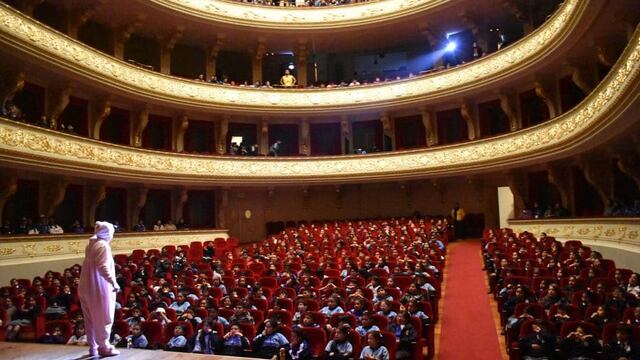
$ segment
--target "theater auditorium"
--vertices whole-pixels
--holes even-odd
[[[639,360],[640,352],[640,2],[634,0],[0,0],[0,359],[187,359],[521,360]],[[85,292],[94,270],[109,289],[90,302]],[[96,318],[95,313],[106,307],[104,325]]]

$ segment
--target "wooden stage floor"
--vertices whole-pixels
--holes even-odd
[[[88,347],[60,345],[47,345],[31,343],[22,343],[4,342],[0,341],[0,359],[5,360],[78,360],[100,359],[97,357],[89,357],[88,352]],[[168,352],[161,350],[117,349],[122,353],[118,356],[110,357],[105,359],[157,360],[172,360],[176,359],[199,360],[207,359],[212,360],[216,359],[221,360],[231,360],[248,359],[228,356],[206,355]]]

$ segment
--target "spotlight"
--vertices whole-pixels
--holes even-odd
[[[452,52],[456,49],[457,45],[455,42],[452,41],[448,42],[448,43],[445,48],[445,51]]]
[[[292,63],[291,62],[288,66],[289,71],[290,70],[294,70],[295,68],[294,64]]]

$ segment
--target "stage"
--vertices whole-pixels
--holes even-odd
[[[25,360],[39,360],[43,359],[50,360],[81,360],[98,359],[98,357],[88,357],[88,347],[81,346],[59,345],[47,345],[32,343],[22,343],[4,342],[0,341],[0,359],[7,360],[12,360],[16,359]],[[117,349],[122,353],[118,356],[110,357],[108,359],[154,360],[170,360],[177,359],[200,360],[208,359],[231,360],[248,359],[244,358],[225,356],[192,354],[168,352],[160,350]]]

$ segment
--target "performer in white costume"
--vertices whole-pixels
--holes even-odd
[[[78,293],[84,316],[87,339],[91,356],[114,356],[120,353],[108,342],[114,318],[116,294],[120,288],[116,281],[115,268],[110,243],[114,234],[114,228],[112,224],[98,221],[95,225],[95,235],[91,237],[85,251],[85,257],[81,272]]]

